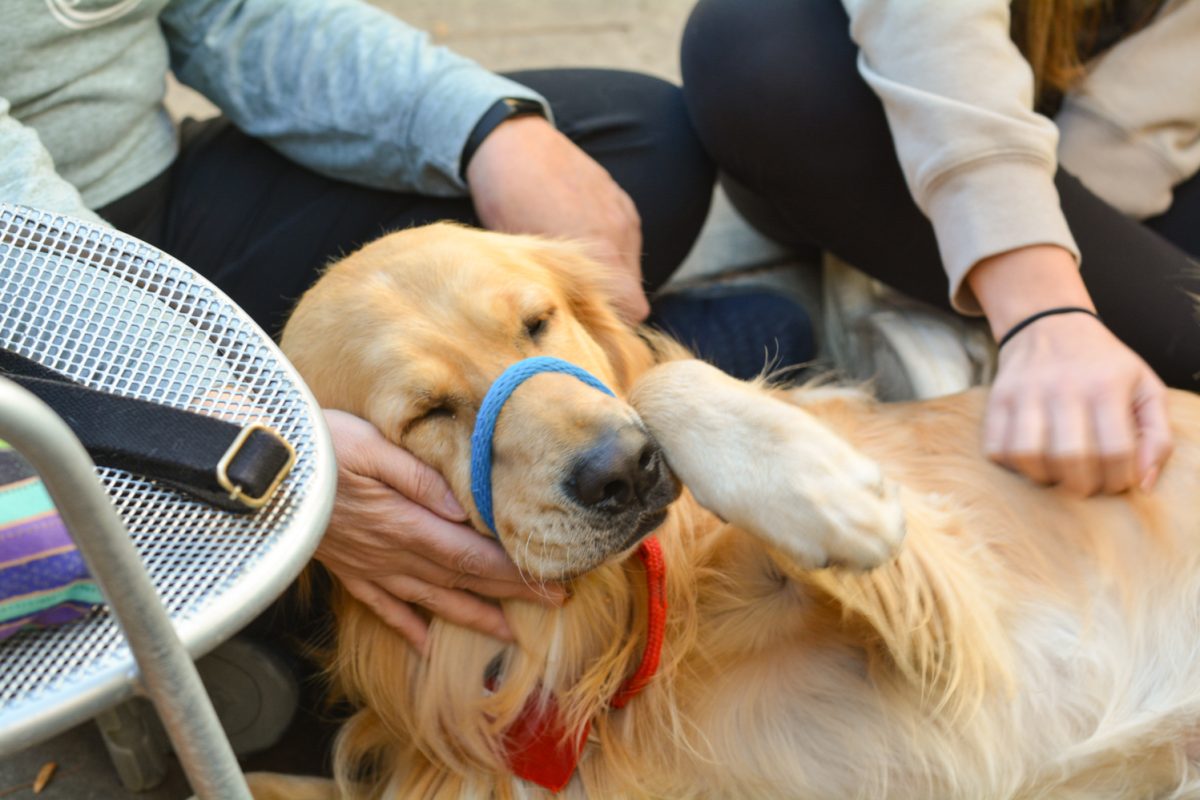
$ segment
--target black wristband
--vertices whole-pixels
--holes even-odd
[[[465,180],[468,165],[481,144],[499,125],[508,120],[519,116],[536,115],[546,119],[546,113],[542,105],[537,101],[521,98],[502,98],[495,103],[483,114],[467,138],[460,157],[460,176]]]
[[[1083,313],[1099,320],[1099,316],[1093,311],[1084,307],[1069,306],[1051,308],[1033,314],[1017,323],[1006,333],[1000,339],[998,343],[998,349],[1002,347],[1016,335],[1031,324],[1045,317],[1073,313]]]

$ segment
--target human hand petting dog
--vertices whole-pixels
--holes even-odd
[[[369,422],[342,411],[324,411],[331,432],[338,466],[337,495],[330,523],[315,557],[341,581],[348,591],[424,653],[429,625],[418,609],[507,641],[513,637],[499,607],[485,598],[520,598],[547,603],[561,603],[566,594],[560,586],[528,584],[498,544],[461,523],[468,517],[438,473],[405,450],[391,443]]]
[[[985,420],[984,449],[990,458],[1040,483],[1061,485],[1076,494],[1117,493],[1137,485],[1150,490],[1173,448],[1166,408],[1166,388],[1148,364],[1112,334],[1099,320],[1082,312],[1044,317],[1019,332],[1001,350],[998,372],[991,391]],[[1035,312],[1052,307],[1075,306],[1095,310],[1071,255],[1060,247],[1036,245],[985,259],[967,276],[998,338]]]
[[[630,323],[642,322],[650,313],[641,270],[642,241],[641,220],[632,200],[604,169],[546,120],[535,116],[521,116],[500,124],[480,145],[466,168],[466,177],[477,214],[484,226],[495,231],[538,234],[575,239],[587,244],[594,258],[611,268],[612,288],[617,311]]]

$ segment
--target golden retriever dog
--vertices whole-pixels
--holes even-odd
[[[733,380],[660,337],[624,326],[607,305],[596,267],[571,245],[442,225],[388,235],[333,266],[298,305],[282,344],[323,405],[355,413],[444,474],[481,532],[489,530],[471,502],[470,437],[482,397],[507,366],[531,355],[557,356],[590,371],[616,392],[613,398],[566,374],[540,374],[519,385],[499,417],[493,442],[497,538],[529,579],[569,581],[574,595],[562,608],[505,601],[514,645],[434,619],[425,657],[353,598],[336,595],[335,687],[358,709],[341,732],[335,755],[336,781],[257,774],[251,779],[258,798],[540,798],[553,793],[511,773],[512,738],[531,708],[556,720],[565,742],[588,732],[563,798],[1200,798],[1200,398],[1176,391],[1169,398],[1177,449],[1153,491],[1087,499],[1037,486],[981,457],[982,390],[922,403],[882,404],[855,389],[785,388]],[[665,631],[659,668],[646,687],[621,708],[613,699],[650,642],[647,570],[634,554],[645,534],[658,539],[665,568]]]

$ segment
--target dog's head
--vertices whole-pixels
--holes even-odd
[[[482,400],[495,379],[512,363],[536,355],[554,356],[589,370],[617,393],[616,399],[564,374],[535,374],[516,389],[498,416],[493,443],[492,480],[496,529],[502,544],[521,570],[539,581],[583,573],[631,547],[661,523],[679,489],[658,448],[631,407],[620,398],[634,377],[654,361],[650,346],[614,316],[605,299],[601,268],[572,245],[535,238],[493,234],[446,223],[388,235],[335,264],[300,301],[285,331],[282,345],[324,407],[343,409],[371,421],[384,435],[442,473],[481,531],[486,527],[471,505],[470,438]]]

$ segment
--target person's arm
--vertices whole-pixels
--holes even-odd
[[[468,191],[460,172],[460,157],[470,132],[489,107],[504,96],[528,99],[548,107],[539,95],[429,41],[429,36],[384,12],[356,0],[174,0],[160,16],[170,48],[171,66],[181,81],[206,95],[242,130],[265,141],[295,161],[323,173],[367,186],[432,195],[465,195]]]
[[[1057,245],[1078,260],[1079,253],[1061,210],[1053,178],[1056,168],[1057,130],[1051,121],[1033,111],[1033,79],[1031,70],[1009,36],[1009,0],[955,0],[951,2],[895,2],[891,0],[843,0],[851,19],[851,35],[860,48],[859,71],[882,101],[905,177],[914,200],[933,223],[955,308],[970,314],[981,310],[964,278],[984,258],[1030,245]]]
[[[371,6],[352,0],[174,0],[161,17],[179,79],[211,98],[241,129],[264,140],[295,161],[332,177],[378,188],[432,195],[471,195],[482,224],[496,230],[576,239],[590,244],[594,255],[611,270],[617,306],[630,321],[639,322],[650,312],[642,284],[640,218],[630,198],[595,161],[554,128],[550,108],[537,93],[430,42],[426,34]],[[467,164],[461,162],[469,135],[491,107],[505,97],[539,102],[545,117],[519,117],[500,124],[481,142]]]
[[[1060,207],[1054,180],[1057,131],[1053,123],[1033,111],[1033,74],[1010,39],[1008,0],[957,0],[953,3],[889,2],[885,0],[844,0],[852,20],[852,35],[861,48],[859,70],[882,100],[909,189],[935,229],[955,308],[967,313],[984,311],[997,340],[1031,314],[1065,304],[1094,309],[1078,270],[1079,254]],[[985,419],[984,448],[989,457],[1040,482],[1061,484],[1081,494],[1122,491],[1138,483],[1149,489],[1172,450],[1162,383],[1147,365],[1092,316],[1072,314],[1044,318],[1026,328],[1003,348]]]
[[[10,106],[7,100],[0,96],[0,201],[61,213],[93,222],[103,222],[84,202],[76,188],[57,174],[53,160],[34,130],[20,123],[9,114]]]
[[[1165,211],[1171,204],[1173,187],[1200,171],[1200,3],[1174,0],[1167,2],[1151,25],[1124,39],[1089,65],[1087,75],[1068,93],[1056,120],[1062,136],[1057,153],[1062,166],[1081,180],[1084,185],[1114,207],[1139,220]]]

